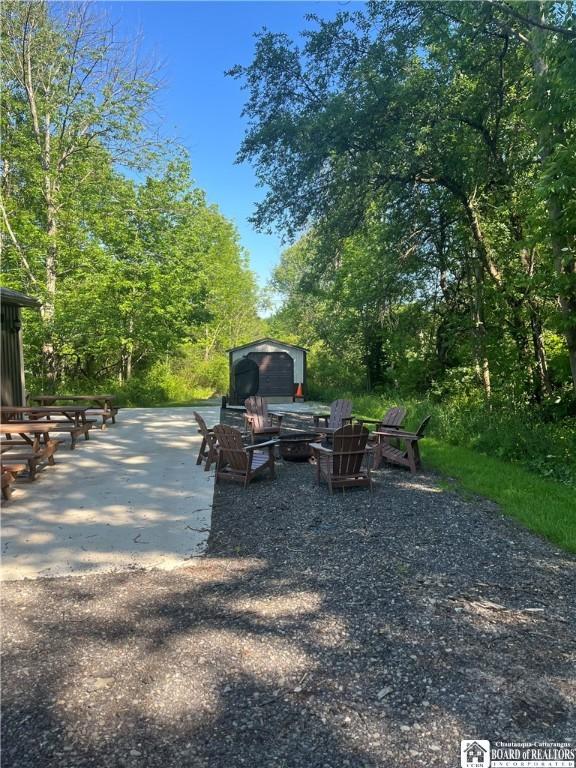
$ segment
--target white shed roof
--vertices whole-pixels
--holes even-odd
[[[238,350],[245,349],[264,344],[276,345],[280,347],[290,348],[300,350],[306,352],[307,350],[306,348],[281,341],[269,337],[265,337],[237,347],[232,348],[227,351],[232,352]]]

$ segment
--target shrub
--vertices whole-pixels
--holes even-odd
[[[534,473],[576,486],[576,431],[573,417],[567,416],[564,404],[558,402],[558,410],[555,414],[549,405],[538,408],[521,405],[514,409],[507,402],[489,406],[476,395],[460,395],[439,400],[430,397],[420,398],[406,398],[397,392],[379,395],[326,390],[322,399],[328,401],[341,397],[348,397],[354,401],[354,414],[377,418],[393,405],[403,404],[408,410],[407,427],[415,430],[425,415],[432,414],[429,430],[430,435],[453,445],[471,448],[486,455],[499,457],[524,466]]]

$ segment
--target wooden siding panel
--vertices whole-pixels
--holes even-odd
[[[19,329],[20,320],[19,307],[12,305],[3,302],[1,312],[0,347],[1,399],[2,405],[23,405],[21,358],[21,333]]]
[[[260,382],[258,394],[264,397],[276,397],[283,396],[292,397],[294,385],[294,360],[287,352],[250,352],[247,357],[257,363],[260,371]]]

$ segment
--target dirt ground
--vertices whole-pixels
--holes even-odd
[[[3,588],[2,761],[3,768],[95,766],[197,767],[276,766],[291,768],[459,766],[461,739],[569,741],[576,733],[576,560],[506,519],[492,503],[446,490],[427,472],[414,476],[392,467],[376,471],[375,492],[355,488],[329,497],[325,486],[317,487],[311,465],[280,463],[276,480],[255,480],[246,491],[235,485],[217,485],[208,554],[175,571],[137,571],[6,583]]]

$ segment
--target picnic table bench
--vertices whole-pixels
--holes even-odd
[[[69,432],[71,439],[71,451],[75,448],[77,438],[83,434],[87,441],[89,437],[89,431],[96,423],[94,419],[88,419],[87,414],[89,409],[85,406],[73,406],[3,406],[0,410],[0,421],[8,423],[49,423],[49,432]],[[53,417],[63,416],[65,418],[58,420]],[[28,417],[23,419],[17,417]]]
[[[39,395],[30,395],[28,398],[30,402],[35,402],[42,406],[49,406],[59,404],[63,402],[82,404],[86,404],[87,412],[91,415],[102,416],[102,427],[105,428],[108,420],[110,419],[114,425],[119,409],[115,402],[115,396],[110,394],[80,395],[53,395],[41,394]]]
[[[45,460],[51,465],[55,464],[54,454],[59,445],[58,441],[50,438],[48,425],[26,421],[0,423],[0,433],[9,439],[2,440],[0,447],[0,460],[3,467],[16,464],[26,464],[28,468],[30,479],[35,479],[38,466]]]

